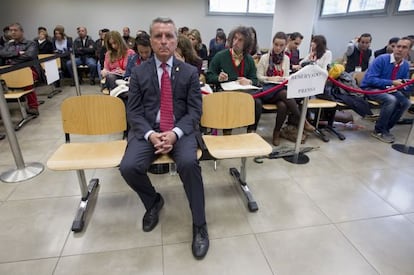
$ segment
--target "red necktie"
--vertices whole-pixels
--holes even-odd
[[[364,53],[361,49],[359,59],[359,65],[357,66],[362,66],[363,55]]]
[[[393,68],[391,76],[391,80],[395,80],[398,72],[399,70],[400,64],[396,64]]]
[[[166,64],[162,62],[161,68],[162,66],[163,72],[161,79],[161,89],[160,112],[160,130],[163,132],[167,131],[172,130],[174,126],[173,111],[172,89],[169,74],[166,68]]]

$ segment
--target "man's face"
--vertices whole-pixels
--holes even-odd
[[[16,41],[20,41],[23,37],[23,31],[17,26],[13,26],[13,25],[9,27],[9,31],[11,39],[15,40]]]
[[[233,38],[232,45],[232,49],[237,53],[242,53],[244,45],[245,39],[243,35],[239,33],[235,33]]]
[[[86,29],[81,27],[81,28],[78,29],[78,34],[80,38],[84,38],[87,36],[87,32]]]
[[[359,49],[362,50],[367,50],[370,46],[371,42],[371,38],[369,37],[361,37],[358,43],[359,45]]]
[[[397,43],[396,47],[393,49],[393,53],[396,60],[399,61],[402,59],[407,57],[410,49],[411,43],[411,41],[409,40],[404,39],[400,39]]]
[[[130,32],[129,28],[123,28],[123,36],[125,37],[129,37],[130,33]]]
[[[151,47],[154,53],[160,61],[165,62],[173,55],[175,50],[177,46],[177,38],[174,25],[170,23],[154,23],[152,27],[151,36]]]

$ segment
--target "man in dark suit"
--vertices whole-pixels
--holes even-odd
[[[193,224],[193,234],[192,251],[195,258],[200,259],[206,255],[209,247],[209,242],[205,215],[204,192],[200,166],[196,154],[197,150],[196,131],[201,115],[202,103],[197,68],[177,60],[174,56],[174,52],[177,46],[177,31],[174,23],[171,19],[155,18],[150,26],[151,45],[155,56],[133,69],[130,80],[127,110],[128,121],[131,127],[128,137],[128,145],[120,166],[121,173],[128,184],[138,194],[146,209],[143,219],[143,230],[147,232],[152,230],[157,224],[160,211],[164,203],[162,196],[156,192],[147,174],[147,170],[156,157],[163,154],[170,154],[177,164],[177,171],[183,183],[192,214]],[[168,73],[169,90],[172,94],[169,101],[172,101],[171,124],[169,128],[163,129],[165,113],[163,106],[166,101],[163,95],[166,85],[164,73]]]

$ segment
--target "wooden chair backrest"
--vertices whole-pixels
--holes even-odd
[[[38,57],[39,60],[47,57],[54,56],[54,54],[39,54]],[[55,61],[56,59],[58,69],[61,69],[61,62],[60,58],[56,58]],[[40,63],[43,70],[45,69],[44,66],[44,62],[42,62]]]
[[[80,96],[76,96],[65,99],[61,106],[61,113],[64,132],[69,134],[90,135],[102,135],[122,132],[126,130],[126,115],[125,106],[122,100],[116,97],[101,95],[84,95]]]
[[[2,74],[0,77],[2,79],[5,81],[8,88],[21,88],[34,85],[33,75],[32,72],[31,68],[27,67],[20,69],[6,73]]]
[[[365,72],[355,72],[353,76],[355,80],[357,85],[360,86],[363,78],[365,74]]]
[[[255,119],[255,106],[253,97],[249,94],[244,92],[237,92],[226,91],[222,92],[218,92],[204,96],[203,99],[203,113],[201,119],[201,125],[208,128],[223,129],[229,129],[247,126],[253,124]]]

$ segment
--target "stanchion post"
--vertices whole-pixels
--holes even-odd
[[[0,84],[0,111],[2,119],[10,146],[15,162],[17,169],[13,169],[0,174],[0,180],[7,182],[17,182],[29,179],[36,176],[42,172],[44,168],[41,163],[30,163],[25,165],[22,155],[12,123],[9,111],[2,86]]]
[[[310,98],[306,96],[303,101],[303,107],[302,105],[301,115],[298,127],[298,133],[295,145],[295,151],[293,155],[289,156],[283,157],[286,161],[296,164],[305,164],[309,162],[309,157],[304,154],[305,153],[300,153],[300,147],[302,139],[304,126],[305,124],[307,109],[309,99]]]
[[[74,81],[75,83],[76,93],[79,97],[81,94],[79,80],[79,78],[77,68],[75,56],[72,49],[70,56],[72,66]]]
[[[392,148],[402,153],[408,154],[410,155],[414,155],[414,147],[409,146],[409,143],[413,136],[414,132],[414,119],[413,122],[411,125],[411,127],[408,136],[407,136],[405,144],[394,144],[393,143]]]

